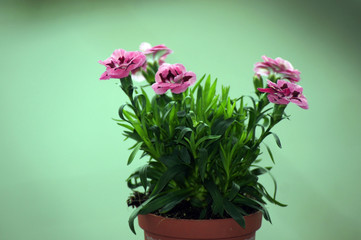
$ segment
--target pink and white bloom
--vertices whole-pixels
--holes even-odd
[[[153,58],[154,59],[157,57],[159,57],[159,65],[161,65],[164,63],[167,56],[168,55],[172,53],[173,51],[164,45],[163,44],[152,47],[149,43],[145,42],[141,43],[140,47],[139,47],[142,52],[144,52],[145,55],[151,55]]]
[[[277,104],[283,104],[287,105],[290,102],[292,102],[304,109],[309,109],[308,105],[307,100],[303,94],[303,88],[300,86],[294,83],[289,82],[284,80],[278,80],[277,83],[267,80],[268,86],[270,88],[258,88],[259,92],[269,93],[267,97],[270,102]]]
[[[119,79],[127,77],[131,71],[137,72],[138,68],[143,66],[146,61],[146,56],[142,53],[138,51],[132,52],[128,52],[122,49],[117,49],[112,53],[111,57],[110,57],[103,61],[98,62],[106,67],[106,71],[101,75],[100,80],[106,80],[112,78],[119,78]]]
[[[182,64],[171,64],[163,63],[159,68],[155,76],[155,82],[152,87],[156,94],[164,94],[170,89],[172,93],[178,94],[184,92],[187,88],[195,83],[196,77],[195,73],[191,72],[187,72],[185,68]]]
[[[152,59],[155,60],[158,58],[158,64],[161,65],[164,63],[166,58],[168,54],[172,53],[173,51],[168,48],[164,45],[159,45],[152,47],[150,43],[146,42],[142,42],[139,47],[140,51],[147,56],[151,56]],[[134,71],[133,70],[131,74],[133,82],[134,81],[141,82],[146,80],[142,73],[140,68],[139,68]],[[145,72],[147,69],[147,62],[146,60],[142,66],[142,68]]]
[[[300,80],[300,71],[299,71],[295,69],[294,68],[290,62],[279,57],[275,59],[269,58],[265,56],[262,56],[264,62],[259,62],[254,65],[254,70],[256,74],[258,74],[266,76],[270,75],[272,73],[278,74],[280,75],[282,79],[287,79],[292,82],[299,82]]]

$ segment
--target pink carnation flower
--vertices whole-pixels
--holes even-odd
[[[152,87],[156,94],[163,94],[170,89],[172,93],[178,94],[184,92],[187,88],[195,83],[196,77],[195,73],[191,72],[186,72],[185,67],[181,64],[172,64],[163,63],[159,68],[155,76],[155,82]]]
[[[154,59],[158,54],[160,54],[159,59],[159,65],[161,65],[164,63],[167,56],[168,55],[172,53],[173,51],[164,45],[163,44],[152,47],[151,46],[149,43],[145,42],[143,42],[140,46],[140,50],[144,52],[145,55],[152,55]]]
[[[106,71],[101,75],[100,80],[106,80],[112,78],[119,78],[119,79],[127,77],[131,71],[135,71],[144,64],[146,60],[146,56],[142,53],[137,51],[135,52],[128,52],[122,49],[117,49],[112,53],[111,57],[110,57],[103,61],[98,62],[106,67]]]
[[[269,58],[265,56],[262,56],[264,62],[259,62],[255,64],[254,70],[256,74],[258,74],[266,76],[270,75],[271,73],[275,73],[281,75],[281,78],[286,79],[287,79],[292,82],[296,82],[300,81],[300,73],[298,70],[294,69],[291,63],[279,57],[275,59]]]
[[[269,93],[267,97],[268,97],[269,101],[276,104],[283,104],[287,105],[290,102],[292,102],[304,109],[308,109],[308,104],[306,99],[302,92],[303,92],[303,88],[300,86],[296,84],[283,80],[278,80],[277,83],[267,80],[268,82],[268,87],[270,88],[258,88],[259,92]]]

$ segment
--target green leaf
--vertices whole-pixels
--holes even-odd
[[[188,165],[188,163],[189,165],[191,161],[191,157],[186,147],[183,146],[179,151],[179,157],[184,163]]]
[[[145,89],[141,88],[142,93],[145,97],[146,103],[146,110],[149,111],[151,110],[151,103],[147,94],[144,90]]]
[[[230,191],[228,196],[228,200],[232,201],[236,196],[239,192],[240,191],[240,187],[237,183],[233,182],[232,183],[232,187]]]
[[[200,145],[201,144],[205,141],[207,140],[211,140],[212,142],[219,139],[222,136],[220,135],[207,135],[209,136],[205,136],[200,139],[196,142],[195,146],[196,150]]]
[[[199,158],[197,159],[198,161],[199,173],[202,180],[203,181],[204,181],[206,169],[207,167],[208,156],[208,152],[205,148],[201,148],[197,151],[199,151]]]
[[[213,181],[209,180],[205,182],[204,185],[210,194],[213,200],[212,208],[214,214],[218,214],[222,215],[223,213],[223,198],[215,183]]]
[[[202,95],[203,97],[203,92],[204,92],[202,87],[201,85],[198,89],[197,93],[196,106],[196,115],[200,117],[204,116],[203,115],[202,109],[203,105],[203,101],[201,100],[203,100]]]
[[[161,156],[159,160],[162,163],[168,167],[168,168],[180,164],[180,162],[178,156],[176,152],[173,152],[173,154],[169,154]]]
[[[223,201],[225,211],[242,227],[245,228],[245,221],[243,216],[241,212],[241,209],[237,207],[232,203],[227,200],[224,199],[224,203]]]
[[[191,106],[192,101],[193,101],[191,96],[185,96],[182,101],[182,106],[185,106],[185,110],[189,111]],[[187,90],[188,92],[188,89]]]
[[[182,110],[183,111],[178,111],[177,113],[177,117],[180,118],[182,118],[186,116],[186,111]]]
[[[181,129],[181,130],[178,137],[177,142],[179,143],[184,137],[188,132],[193,132],[193,130],[191,128],[182,126],[183,127],[177,127],[177,129]]]
[[[229,179],[230,168],[229,167],[230,163],[230,159],[229,159],[228,155],[224,149],[222,145],[220,145],[221,154],[220,154],[222,162],[223,167],[226,173],[227,179]]]
[[[208,91],[206,102],[208,106],[212,101],[212,100],[215,96],[216,91],[217,79],[215,79],[209,90],[209,93]]]
[[[172,209],[181,202],[187,197],[188,197],[188,193],[191,191],[185,191],[183,195],[183,192],[179,193],[176,192],[172,194],[176,194],[176,197],[175,197],[162,208],[160,209],[160,213],[165,213],[171,210]],[[180,191],[182,191],[181,189]]]
[[[202,122],[199,122],[199,123],[196,128],[196,134],[198,135],[202,135],[203,133],[204,132],[208,130],[209,128],[209,127],[206,123]],[[205,134],[207,134],[206,132]]]
[[[243,196],[239,195],[238,196],[234,201],[234,203],[236,203],[240,205],[245,205],[252,208],[260,211],[264,213],[263,214],[266,220],[268,220],[270,223],[271,221],[271,219],[268,211],[265,205],[259,201],[258,201],[255,199],[251,198],[247,198]]]
[[[161,134],[160,131],[161,131],[159,127],[156,125],[152,125],[154,126],[149,127],[149,131],[152,132],[157,139],[160,139]]]
[[[166,111],[163,116],[162,119],[164,121],[165,121],[169,114],[172,110],[176,102],[174,101],[172,101],[168,103],[164,108],[165,112]]]
[[[214,123],[214,125],[212,127],[212,134],[215,135],[223,135],[229,126],[233,123],[235,119],[233,118],[228,118],[230,119],[222,120],[218,121]]]
[[[263,168],[264,167],[259,167],[254,169],[250,172],[253,174],[257,176],[267,173],[269,173],[269,170],[271,170],[271,167]]]
[[[160,209],[164,206],[168,211],[178,203],[182,201],[187,197],[188,197],[192,190],[190,189],[180,189],[178,190],[173,190],[162,193],[162,194],[151,201],[147,204],[143,206],[139,213],[140,214],[148,214]],[[162,210],[160,211],[167,212],[163,210]]]
[[[124,104],[121,106],[120,107],[118,111],[118,114],[120,118],[124,121],[129,122],[124,116],[123,113],[125,107],[129,105],[128,104]]]
[[[131,164],[132,160],[133,161],[136,154],[139,150],[142,144],[142,142],[140,142],[136,144],[133,150],[128,159],[127,165]]]
[[[161,192],[163,189],[177,174],[184,173],[185,169],[185,166],[183,165],[175,165],[173,166],[168,168],[166,172],[161,176],[150,196],[153,196]]]
[[[142,94],[138,94],[140,95],[136,95],[134,98],[134,102],[139,102],[141,104],[143,112],[144,111],[146,110],[147,103],[147,100],[145,96]]]
[[[139,171],[139,175],[141,182],[142,185],[144,189],[144,192],[148,191],[147,190],[147,171],[149,167],[149,165],[147,164],[143,166],[142,166]]]
[[[194,93],[200,85],[205,78],[206,74],[204,74],[201,78],[201,79],[197,81],[195,85],[193,87],[191,91],[191,95],[195,94]]]
[[[281,203],[274,198],[276,197],[273,197],[268,193],[266,189],[262,184],[258,183],[257,182],[258,189],[257,187],[258,192],[262,194],[269,202],[270,200],[270,202],[282,207],[286,207],[288,205]]]
[[[268,145],[266,144],[265,144],[267,151],[273,163],[275,164],[274,158],[272,153]]]
[[[124,123],[119,123],[118,121],[117,125],[119,125],[123,127],[129,129],[127,130],[133,131],[134,129],[134,128]]]
[[[279,138],[276,134],[272,132],[271,134],[273,135],[277,144],[279,148],[282,148],[282,146]]]
[[[152,197],[151,197],[142,204],[137,208],[133,211],[129,218],[128,223],[131,230],[134,234],[136,234],[134,226],[134,221],[135,219],[139,214],[143,207],[150,203],[155,197],[156,197],[158,196],[154,196]]]
[[[225,102],[227,100],[229,93],[230,87],[228,86],[222,86],[222,102]]]

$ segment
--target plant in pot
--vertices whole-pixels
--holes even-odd
[[[263,56],[263,61],[255,64],[253,82],[255,89],[255,96],[240,96],[234,99],[229,96],[229,87],[222,86],[220,91],[216,90],[217,81],[206,75],[199,78],[181,64],[170,64],[165,62],[166,58],[172,51],[164,45],[151,47],[149,43],[142,43],[139,51],[128,52],[122,49],[116,49],[108,59],[99,62],[107,68],[99,79],[104,80],[112,78],[120,79],[120,87],[130,100],[119,108],[119,119],[115,119],[124,129],[123,133],[126,138],[134,141],[128,160],[128,164],[132,163],[139,151],[146,164],[130,175],[127,180],[128,186],[133,192],[128,201],[128,205],[136,207],[129,219],[129,227],[135,234],[134,221],[137,216],[139,223],[144,230],[146,239],[168,240],[177,239],[254,239],[256,230],[260,228],[262,217],[271,222],[266,206],[267,201],[280,206],[286,206],[275,199],[277,186],[273,176],[274,188],[272,195],[258,180],[261,174],[270,174],[271,168],[263,166],[260,157],[263,152],[275,163],[271,150],[264,142],[265,137],[273,136],[278,146],[282,147],[279,138],[272,130],[275,125],[287,117],[284,110],[291,101],[304,109],[309,109],[302,87],[296,84],[300,79],[300,73],[287,61],[280,58],[273,59]]]

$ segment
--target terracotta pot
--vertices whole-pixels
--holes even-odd
[[[260,228],[262,219],[262,212],[257,212],[245,217],[246,225],[245,229],[240,226],[232,219],[197,220],[180,219],[166,218],[151,214],[138,216],[138,220],[140,227],[144,230],[145,240],[195,240],[206,239],[210,240],[214,239],[221,240],[255,240],[255,232]]]

